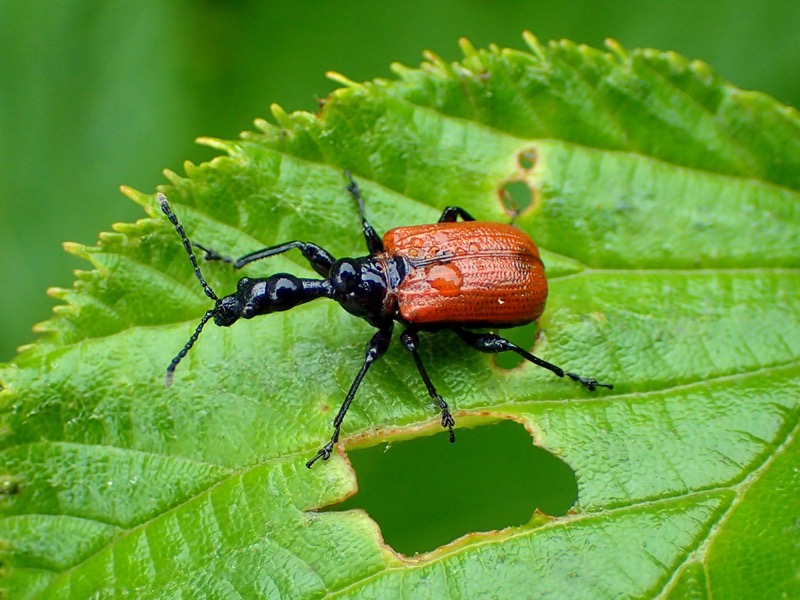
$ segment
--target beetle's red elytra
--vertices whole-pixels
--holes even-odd
[[[396,288],[396,296],[400,315],[408,322],[426,325],[456,323],[477,327],[510,327],[532,322],[543,313],[547,296],[547,281],[537,246],[524,232],[510,225],[475,221],[464,221],[395,228],[387,232],[383,238],[385,252],[390,255],[404,257],[414,266]]]
[[[318,459],[328,460],[339,438],[342,422],[368,369],[387,351],[396,322],[404,328],[399,340],[410,354],[429,394],[441,411],[441,425],[449,430],[450,442],[455,441],[453,415],[430,379],[419,353],[419,331],[452,330],[466,345],[485,353],[513,352],[561,377],[567,376],[590,390],[614,387],[561,369],[494,333],[476,332],[474,328],[504,328],[531,323],[543,313],[548,291],[544,268],[535,243],[522,231],[510,225],[477,221],[461,207],[446,207],[437,223],[395,228],[380,237],[366,219],[363,197],[349,171],[347,190],[357,202],[368,253],[366,257],[337,259],[315,243],[296,240],[258,250],[234,260],[189,240],[163,193],[158,195],[161,208],[179,234],[197,278],[214,307],[205,313],[189,340],[167,366],[166,384],[170,386],[177,366],[191,349],[209,319],[219,326],[229,326],[238,320],[286,310],[321,297],[337,301],[346,311],[371,323],[377,330],[368,343],[361,366],[333,422],[333,436],[305,465],[310,468]],[[322,279],[300,278],[285,272],[262,278],[241,278],[234,293],[220,299],[208,285],[199,269],[193,246],[203,251],[206,260],[230,262],[236,270],[250,263],[292,250],[299,250]]]

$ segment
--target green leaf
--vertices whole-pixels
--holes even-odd
[[[174,387],[164,388],[164,370],[209,306],[176,235],[151,196],[127,191],[150,215],[136,224],[119,224],[94,247],[66,246],[93,264],[69,290],[53,290],[65,303],[40,327],[42,338],[0,369],[0,491],[3,585],[13,598],[160,597],[675,597],[791,597],[800,594],[798,423],[800,388],[800,123],[796,112],[761,94],[737,90],[703,64],[653,50],[626,52],[612,43],[608,53],[564,42],[541,45],[528,35],[531,53],[463,45],[464,60],[449,65],[431,54],[420,70],[396,66],[396,81],[348,82],[325,100],[318,115],[273,109],[275,125],[260,121],[237,141],[204,140],[225,153],[208,164],[186,166],[185,178],[171,173],[165,192],[192,239],[234,256],[294,238],[319,242],[336,256],[364,255],[360,224],[341,171],[348,167],[361,186],[376,229],[434,221],[445,205],[460,205],[482,220],[507,221],[502,192],[511,181],[529,185],[534,202],[516,222],[539,242],[550,278],[550,294],[535,345],[535,353],[568,369],[615,383],[613,392],[590,393],[530,364],[503,370],[491,357],[470,351],[448,332],[423,337],[423,360],[462,428],[506,417],[523,423],[537,443],[575,469],[578,503],[565,517],[536,516],[526,525],[467,536],[436,551],[407,560],[384,545],[378,526],[364,511],[318,512],[356,491],[356,474],[339,454],[307,471],[304,464],[330,435],[330,422],[360,364],[371,327],[324,301],[224,329],[209,326],[177,370]],[[344,424],[344,449],[438,432],[437,417],[410,358],[395,345],[366,378]],[[251,276],[283,270],[313,276],[299,256],[290,253],[243,269]],[[205,263],[203,270],[214,290],[228,294],[240,276],[224,264]],[[426,469],[447,468],[449,446],[444,444]],[[462,493],[469,495],[481,482],[466,481]]]

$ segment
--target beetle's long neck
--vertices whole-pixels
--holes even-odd
[[[301,278],[299,280],[302,287],[302,300],[298,304],[304,303],[319,298],[327,298],[332,299],[334,294],[332,286],[328,280],[321,280]]]
[[[240,282],[240,289],[237,295],[241,307],[250,307],[250,311],[244,311],[243,315],[246,319],[259,314],[285,311],[318,298],[332,298],[334,293],[329,280],[321,280],[301,278],[288,274],[280,273],[261,279],[246,279]]]

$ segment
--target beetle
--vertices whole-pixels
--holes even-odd
[[[442,427],[448,429],[450,442],[455,442],[454,419],[444,398],[438,393],[420,357],[418,331],[452,330],[466,345],[485,353],[513,352],[560,377],[568,377],[590,390],[614,387],[561,369],[494,333],[474,331],[519,326],[536,320],[543,313],[548,291],[547,280],[537,247],[530,237],[512,225],[478,221],[460,206],[445,207],[437,223],[393,228],[381,238],[367,220],[364,202],[357,183],[346,170],[347,190],[357,203],[368,256],[336,259],[316,243],[295,240],[251,252],[235,260],[190,241],[163,193],[158,194],[159,205],[179,234],[197,278],[207,296],[214,301],[214,306],[205,313],[188,341],[167,367],[166,384],[171,386],[176,367],[194,345],[206,323],[212,319],[217,326],[228,327],[238,320],[290,309],[320,297],[334,300],[352,315],[362,318],[378,330],[366,345],[364,360],[333,422],[333,435],[306,465],[309,469],[319,459],[328,460],[339,438],[342,422],[368,369],[387,352],[395,322],[405,327],[400,337],[401,345],[410,353],[427,391],[440,410]],[[298,250],[322,279],[301,278],[284,272],[261,278],[241,277],[233,294],[219,298],[202,276],[193,246],[202,251],[206,260],[230,262],[235,269],[292,250]]]

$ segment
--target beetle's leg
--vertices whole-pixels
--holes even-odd
[[[197,249],[203,252],[203,259],[207,261],[219,261],[232,264],[236,261],[234,259],[228,256],[222,255],[212,249],[193,241],[192,240],[191,245]]]
[[[416,331],[407,328],[402,334],[400,339],[403,345],[412,355],[418,369],[419,373],[425,384],[429,394],[441,410],[441,425],[449,430],[449,439],[452,444],[455,440],[453,429],[455,422],[444,399],[438,394],[421,360],[418,350],[419,339]]]
[[[601,383],[591,378],[586,378],[570,372],[565,372],[562,368],[537,357],[509,341],[495,334],[473,332],[457,327],[452,327],[453,331],[472,348],[488,353],[497,353],[507,351],[515,352],[527,360],[539,366],[547,369],[560,377],[566,376],[579,383],[592,392],[598,387],[613,389],[613,385]]]
[[[370,254],[375,254],[384,250],[382,239],[371,225],[366,218],[364,202],[357,184],[349,170],[345,170],[343,174],[348,178],[349,182],[347,190],[358,203],[359,212],[362,223],[362,227],[366,242],[367,247]]]
[[[319,459],[328,460],[339,437],[341,425],[348,410],[363,379],[370,366],[386,352],[392,335],[393,323],[390,322],[373,335],[366,347],[364,362],[350,387],[349,391],[333,422],[334,430],[330,440],[324,447],[320,449],[314,457],[305,464],[309,469]]]
[[[475,221],[476,219],[463,208],[455,206],[447,206],[444,210],[438,222],[440,223],[451,222],[455,222],[459,216],[464,221]]]
[[[298,241],[292,241],[255,251],[236,259],[221,255],[216,252],[197,243],[192,244],[203,251],[205,260],[211,261],[219,260],[233,265],[236,270],[250,263],[286,252],[292,249],[299,249],[314,270],[323,277],[327,277],[331,267],[335,260],[330,253],[316,244]]]

